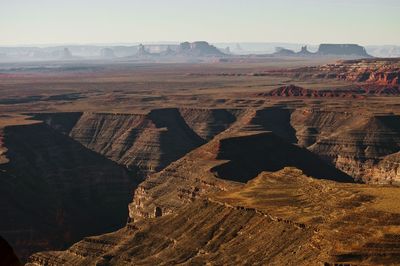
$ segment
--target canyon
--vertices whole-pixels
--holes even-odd
[[[30,265],[157,265],[185,264],[335,265],[342,264],[385,265],[399,263],[399,229],[398,186],[400,182],[400,106],[398,102],[398,60],[369,59],[331,62],[317,62],[312,59],[286,63],[268,59],[261,68],[259,63],[240,63],[141,65],[108,65],[94,73],[92,65],[76,73],[61,69],[33,75],[23,69],[0,76],[3,99],[17,99],[0,104],[0,151],[1,213],[6,214],[0,222],[0,235],[10,244],[21,261]],[[21,95],[30,101],[18,101],[17,94]],[[53,97],[72,93],[77,97]]]

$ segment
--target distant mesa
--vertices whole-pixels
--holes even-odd
[[[166,50],[161,52],[161,55],[164,56],[171,56],[176,55],[176,51],[175,51],[170,47],[172,46],[167,46],[167,49]]]
[[[277,56],[309,56],[318,55],[315,53],[313,53],[308,50],[307,46],[302,46],[300,51],[298,52],[292,51],[294,50],[287,49],[283,47],[277,47],[275,48],[276,52],[272,55]]]
[[[32,58],[45,58],[47,57],[55,59],[68,60],[73,59],[74,57],[71,52],[69,48],[65,47],[66,48],[58,48],[58,49],[53,51],[47,56],[44,52],[39,50],[30,52],[28,56]]]
[[[281,56],[293,56],[297,54],[292,50],[281,47],[277,47],[275,48],[276,52],[275,51],[274,55]]]
[[[359,45],[355,44],[320,44],[319,48],[317,53],[321,55],[340,55],[353,56],[368,57],[372,57],[367,53],[365,48]]]
[[[202,57],[214,59],[220,57],[221,61],[231,60],[235,55],[240,60],[247,56],[251,58],[254,57],[331,57],[339,59],[358,59],[371,58],[364,47],[356,44],[321,44],[317,51],[312,53],[307,46],[303,46],[298,50],[293,50],[293,47],[299,47],[298,44],[287,44],[290,47],[285,47],[286,44],[280,44],[277,48],[275,52],[271,52],[272,44],[267,44],[247,45],[254,48],[244,48],[239,44],[219,43],[216,47],[205,41],[200,41],[190,42],[186,41],[179,44],[168,43],[131,45],[132,46],[118,45],[114,46],[80,45],[40,47],[0,47],[0,60],[59,60],[113,58],[138,59],[172,60],[175,56],[180,60],[184,59],[191,60],[196,60]],[[396,54],[396,49],[391,52],[383,49],[384,54]],[[313,51],[317,49],[314,45]]]
[[[114,58],[116,57],[113,49],[109,48],[104,48],[100,50],[100,56],[103,58]]]
[[[308,50],[307,46],[302,46],[300,51],[298,52],[282,47],[276,47],[276,52],[272,54],[275,56],[331,56],[350,57],[367,58],[372,57],[367,53],[365,48],[359,45],[355,44],[321,44],[318,49],[317,53],[313,53]]]
[[[154,44],[145,45],[141,44],[132,47],[136,50],[133,54],[126,56],[127,57],[139,58],[150,59],[166,59],[168,60],[174,57],[183,58],[210,57],[217,57],[228,56],[223,51],[205,41],[197,41],[192,43],[188,42],[184,42],[179,44],[160,45]],[[120,56],[118,52],[116,51],[117,56]]]
[[[221,49],[221,51],[225,54],[232,54],[232,53],[229,46],[225,47],[227,48]]]
[[[203,41],[198,41],[190,43],[188,42],[184,42],[179,45],[178,50],[178,54],[182,55],[191,56],[222,56],[226,55],[217,48],[215,46],[211,45],[207,42]]]

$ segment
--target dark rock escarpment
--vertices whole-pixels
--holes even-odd
[[[246,182],[253,178],[263,171],[277,171],[287,166],[291,166],[300,169],[306,174],[315,178],[330,179],[340,182],[354,182],[351,177],[338,170],[334,167],[322,161],[318,156],[303,148],[288,143],[273,133],[266,132],[254,135],[222,139],[219,144],[219,149],[216,158],[220,160],[228,160],[228,162],[217,166],[211,169],[220,178],[241,182]]]
[[[3,128],[3,146],[7,149],[4,154],[8,160],[0,166],[0,211],[3,215],[0,221],[0,232],[11,244],[20,258],[24,259],[32,253],[40,250],[59,249],[64,248],[85,236],[102,233],[119,228],[126,223],[126,205],[131,201],[132,193],[138,182],[134,174],[124,168],[86,148],[77,142],[42,123],[42,124],[11,126]]]
[[[7,241],[0,236],[0,265],[9,266],[20,266],[21,264],[19,260],[14,252],[12,248],[7,242]]]

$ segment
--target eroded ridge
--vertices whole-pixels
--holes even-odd
[[[376,187],[372,189],[368,185],[339,183],[333,181],[316,179],[304,175],[300,170],[293,168],[286,168],[277,172],[263,172],[245,185],[237,186],[226,191],[213,193],[182,205],[173,212],[156,218],[129,223],[125,229],[109,234],[85,239],[63,252],[37,253],[29,259],[31,265],[47,265],[47,263],[64,263],[68,265],[84,265],[100,263],[107,263],[112,265],[165,264],[182,264],[187,265],[207,263],[217,264],[232,263],[241,264],[294,264],[301,265],[342,264],[359,265],[394,264],[399,263],[399,251],[396,247],[398,230],[399,209],[393,209],[389,212],[380,206],[382,202],[389,202],[387,196],[389,191],[395,192],[398,188],[388,187]],[[390,253],[381,249],[392,245]]]

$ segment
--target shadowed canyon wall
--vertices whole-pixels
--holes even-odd
[[[22,260],[35,251],[64,248],[85,236],[102,233],[119,228],[125,224],[127,210],[126,206],[131,199],[134,189],[138,182],[134,174],[126,169],[86,148],[79,143],[43,124],[5,127],[3,131],[3,145],[8,149],[4,154],[9,162],[0,165],[0,193],[1,197],[0,212],[4,214],[0,220],[1,235],[10,242]]]

